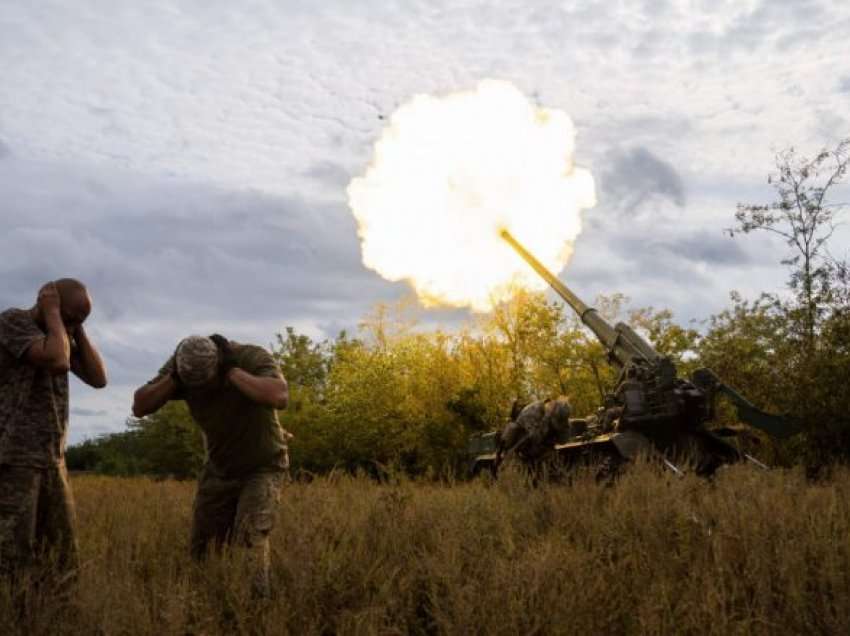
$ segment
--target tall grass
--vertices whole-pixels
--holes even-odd
[[[0,633],[53,634],[439,634],[655,633],[702,634],[850,633],[850,472],[838,470],[831,482],[812,485],[796,472],[763,472],[743,466],[726,469],[711,483],[689,477],[678,479],[647,466],[634,466],[611,488],[583,475],[570,485],[527,486],[518,476],[506,476],[495,483],[420,484],[403,481],[381,486],[366,479],[338,475],[286,487],[273,536],[274,599],[263,606],[251,599],[242,554],[236,550],[197,568],[186,556],[193,484],[84,476],[73,480],[78,505],[82,572],[67,601],[37,594],[22,612],[10,606],[8,589],[1,591]]]

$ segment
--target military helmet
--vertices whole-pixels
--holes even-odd
[[[219,360],[218,349],[213,341],[209,338],[197,335],[192,335],[182,340],[176,349],[175,362],[178,376],[187,387],[194,388],[205,385],[217,375]]]

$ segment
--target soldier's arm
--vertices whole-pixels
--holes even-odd
[[[156,377],[135,391],[132,411],[135,417],[143,417],[155,412],[165,405],[168,401],[176,399],[184,399],[184,389],[176,372],[175,356],[173,354],[160,369]]]
[[[288,385],[284,377],[277,371],[273,374],[256,375],[238,367],[234,367],[227,372],[226,378],[239,392],[249,399],[257,403],[279,409],[285,409],[288,404]]]
[[[170,400],[175,398],[179,389],[179,385],[175,378],[170,374],[159,377],[155,380],[140,387],[135,391],[132,409],[134,417],[143,417],[157,411],[161,408]]]
[[[53,375],[60,375],[66,373],[70,370],[70,342],[61,317],[59,295],[54,283],[48,283],[39,291],[38,305],[41,310],[47,330],[47,335],[43,338],[35,340],[28,348],[25,355],[27,361],[31,364],[45,369]]]
[[[74,335],[75,350],[71,353],[70,364],[72,372],[86,383],[95,388],[104,388],[107,383],[107,376],[104,362],[97,349],[89,339],[81,324]]]

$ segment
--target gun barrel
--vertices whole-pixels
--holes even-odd
[[[594,308],[588,306],[543,265],[514,238],[507,229],[502,229],[500,235],[573,309],[578,315],[583,323],[592,330],[606,348],[612,349],[616,345],[618,338],[616,330],[601,317]]]
[[[549,284],[573,309],[579,316],[583,320],[586,313],[593,310],[581,300],[570,290],[553,274],[544,266],[513,237],[507,229],[502,229],[500,233],[501,237]]]

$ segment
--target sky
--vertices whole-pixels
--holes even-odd
[[[541,105],[566,110],[577,124],[576,161],[595,174],[599,204],[584,214],[584,231],[562,276],[582,297],[624,292],[635,306],[670,307],[679,322],[701,321],[729,306],[731,289],[749,297],[781,290],[788,275],[779,263],[787,247],[769,236],[728,237],[737,203],[769,203],[773,195],[766,181],[777,151],[791,145],[810,155],[850,134],[850,4],[835,0],[792,0],[565,2],[535,1],[261,1],[1,0],[0,16],[0,308],[31,306],[43,281],[74,275],[89,285],[95,305],[86,327],[109,364],[110,386],[100,391],[72,383],[71,441],[123,429],[135,387],[150,378],[184,335],[215,333],[268,346],[287,325],[318,339],[353,330],[372,306],[411,294],[405,282],[389,283],[361,265],[355,222],[346,204],[345,186],[369,166],[373,146],[392,111],[418,93],[441,95],[472,88],[485,77],[512,82]],[[426,311],[423,323],[451,327],[466,317],[462,311]],[[850,233],[843,227],[833,240],[850,245]]]

